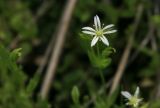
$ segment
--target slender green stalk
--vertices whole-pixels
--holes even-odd
[[[80,105],[81,104],[76,104],[75,107],[77,108],[81,108]]]
[[[100,68],[98,69],[100,76],[103,86],[105,84],[105,80],[102,70]],[[99,44],[98,42],[96,46],[97,48],[97,56],[100,57],[100,53]]]
[[[97,54],[99,58],[100,53],[99,44],[98,42],[96,46],[97,48]]]
[[[102,84],[105,85],[105,79],[101,69],[99,69],[99,73],[101,78]]]
[[[131,106],[131,108],[139,108],[137,105],[137,107]]]

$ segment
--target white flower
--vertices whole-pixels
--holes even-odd
[[[134,107],[137,107],[142,100],[143,99],[138,97],[140,91],[138,86],[134,94],[135,95],[131,95],[128,91],[122,91],[121,93],[127,100],[128,98],[128,103],[127,101],[126,105],[130,105]]]
[[[114,26],[113,24],[108,25],[103,28],[100,21],[99,17],[96,15],[94,18],[94,23],[95,29],[94,29],[90,27],[85,27],[81,28],[84,30],[82,32],[86,34],[88,34],[92,36],[94,36],[91,43],[91,47],[95,45],[99,39],[100,40],[106,45],[109,46],[109,43],[107,39],[104,35],[107,34],[115,33],[117,30],[108,30],[108,31],[106,30]]]

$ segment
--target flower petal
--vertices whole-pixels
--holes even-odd
[[[95,36],[92,40],[91,45],[92,48],[97,42],[99,38],[100,37]]]
[[[138,97],[139,93],[140,92],[139,87],[137,87],[134,95],[136,97]]]
[[[129,102],[127,102],[126,105],[129,105]]]
[[[83,27],[82,29],[95,32],[95,30],[93,28],[89,27]]]
[[[117,32],[117,30],[113,30],[109,31],[103,33],[105,34],[109,34]]]
[[[102,29],[105,30],[114,26],[114,24],[111,24],[106,26]]]
[[[97,27],[98,23],[97,25],[97,19],[95,15],[94,20],[95,29],[98,30],[98,25]]]
[[[132,96],[129,92],[125,91],[122,91],[121,93],[125,98],[130,99]]]
[[[86,34],[95,35],[95,33],[90,31],[81,31]]]
[[[133,104],[134,107],[137,107],[138,105],[138,103]]]
[[[142,101],[144,99],[140,98],[142,99],[138,99],[138,103]]]
[[[99,18],[97,14],[96,17],[97,22],[98,26],[99,31],[101,28],[101,23]]]
[[[100,37],[100,38],[105,45],[109,46],[109,43],[106,37],[104,36]]]

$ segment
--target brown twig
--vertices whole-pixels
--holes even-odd
[[[46,50],[42,60],[40,63],[40,64],[36,72],[37,74],[41,74],[44,68],[47,63],[47,61],[49,57],[51,50],[52,52],[52,47],[54,44],[54,39],[55,41],[54,35],[54,33],[52,37],[52,38],[47,48],[47,50]],[[34,18],[35,20],[36,21],[44,15],[47,10],[52,6],[50,5],[54,5],[50,2],[52,1],[47,0],[49,1],[45,0],[41,7],[38,9],[37,13]]]
[[[38,67],[36,72],[37,74],[41,74],[45,67],[49,58],[51,52],[55,41],[55,36],[54,38],[55,35],[55,33],[52,37],[52,38],[46,50],[41,62],[40,61],[39,67]]]
[[[46,74],[44,80],[42,84],[42,87],[40,93],[41,98],[44,99],[46,98],[51,86],[51,81],[52,83],[55,73],[55,72],[58,62],[63,46],[65,39],[66,35],[69,25],[69,23],[71,19],[72,13],[73,11],[77,0],[68,0],[68,1],[65,8],[64,7],[64,12],[62,16],[60,21],[60,25],[57,33],[57,37],[54,49],[52,53],[51,58],[49,64],[47,68]]]
[[[47,10],[49,10],[50,7],[51,9],[52,4],[53,6],[52,1],[48,0],[44,0],[44,1],[40,7],[37,11],[36,16],[35,14],[34,20],[36,20],[36,21],[44,15]]]
[[[150,40],[152,36],[154,31],[154,27],[151,21],[149,24],[149,28],[148,32],[146,36],[142,41],[140,44],[139,49],[143,49],[149,42],[149,40]],[[133,54],[129,62],[129,64],[135,60],[138,55],[138,54],[140,50],[136,50]]]
[[[135,36],[135,33],[137,29],[138,25],[140,21],[140,19],[142,15],[143,10],[143,6],[141,3],[138,7],[137,13],[135,19],[133,27],[133,33],[130,34],[132,34],[129,39],[126,47],[119,63],[115,76],[114,76],[112,85],[110,91],[110,95],[114,92],[117,87],[124,72],[126,67],[127,63],[130,53],[133,43],[133,40]]]

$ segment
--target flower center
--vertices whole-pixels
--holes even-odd
[[[137,98],[133,96],[129,101],[129,104],[132,105],[137,105],[138,103],[138,99]]]
[[[98,36],[102,36],[103,35],[103,31],[101,30],[97,31],[96,32],[97,37]]]

